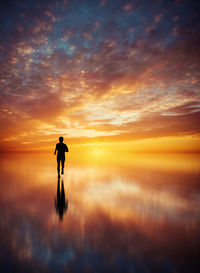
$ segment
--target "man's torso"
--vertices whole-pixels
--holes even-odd
[[[67,149],[67,148],[66,144],[62,143],[57,143],[56,147],[57,149],[57,156],[63,158],[65,157],[65,152]]]

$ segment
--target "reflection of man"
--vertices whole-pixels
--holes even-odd
[[[68,199],[66,202],[65,197],[65,193],[63,179],[62,182],[61,192],[60,189],[60,178],[58,178],[57,191],[57,201],[55,198],[55,205],[56,211],[59,215],[60,222],[61,221],[63,220],[63,216],[64,212],[68,209]]]
[[[63,137],[59,137],[59,140],[60,142],[56,144],[56,146],[54,154],[56,155],[56,150],[57,152],[57,164],[58,178],[60,178],[60,162],[62,165],[62,170],[61,174],[64,174],[64,168],[65,156],[65,152],[68,152],[68,148],[66,144],[63,143]]]

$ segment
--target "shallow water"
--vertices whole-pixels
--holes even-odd
[[[187,154],[175,155],[125,155],[111,160],[106,158],[70,159],[67,163],[64,174],[58,183],[55,158],[51,155],[29,154],[2,154],[0,159],[1,177],[0,206],[1,215],[0,222],[0,272],[128,272],[200,272],[199,252],[200,246],[200,156]],[[57,210],[55,204],[58,200],[57,187],[62,188],[62,182],[64,187],[65,197],[65,210],[61,211]]]

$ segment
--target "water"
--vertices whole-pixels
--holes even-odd
[[[55,206],[58,182],[57,178],[55,157],[51,155],[31,154],[1,155],[0,164],[1,174],[0,209],[1,213],[0,224],[0,272],[144,272],[200,272],[199,252],[200,244],[200,156],[187,154],[175,155],[125,155],[111,158],[103,158],[99,156],[82,159],[70,159],[67,163],[64,176],[60,178],[60,188],[63,182],[65,194],[66,207],[61,220]]]

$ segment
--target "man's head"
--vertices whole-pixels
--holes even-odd
[[[59,138],[60,143],[62,143],[64,139],[62,136],[60,137]]]

